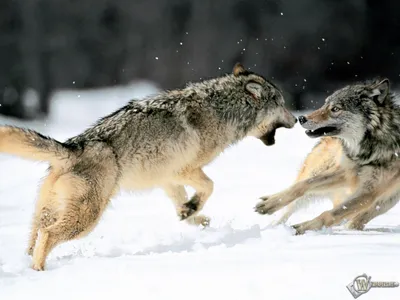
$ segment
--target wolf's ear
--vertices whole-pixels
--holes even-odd
[[[253,106],[255,106],[258,108],[260,108],[261,104],[262,92],[263,89],[261,85],[260,84],[253,81],[252,81],[248,83],[247,83],[245,87],[246,91],[252,96],[253,100],[250,104]]]
[[[371,91],[369,96],[379,103],[382,104],[388,95],[389,94],[390,86],[389,80],[385,78],[386,79],[381,80],[381,81],[370,86]]]
[[[262,87],[260,84],[253,81],[250,82],[246,84],[246,88],[247,92],[249,92],[254,98],[259,99],[262,97]]]
[[[246,70],[242,64],[238,63],[236,63],[233,69],[233,75],[237,77],[238,76],[241,74],[246,72]]]

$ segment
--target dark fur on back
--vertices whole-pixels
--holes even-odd
[[[185,89],[166,92],[140,100],[132,100],[125,106],[105,117],[81,134],[66,141],[66,145],[79,151],[92,142],[102,142],[112,147],[118,156],[123,156],[126,149],[126,143],[132,143],[128,149],[131,153],[137,146],[136,141],[145,141],[151,139],[152,143],[162,143],[167,135],[170,140],[178,139],[187,125],[201,132],[207,127],[212,115],[217,121],[215,131],[226,130],[227,125],[236,127],[234,140],[228,143],[235,143],[244,137],[256,124],[260,111],[265,114],[279,105],[280,91],[269,82],[265,81],[265,85],[270,87],[265,97],[269,101],[263,101],[261,108],[253,104],[254,100],[250,94],[244,90],[249,75],[258,76],[253,73],[244,73],[239,76],[229,74],[224,77],[201,82],[188,84]],[[199,136],[204,144],[211,137],[207,136]]]

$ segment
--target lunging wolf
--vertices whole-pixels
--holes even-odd
[[[197,225],[208,225],[209,219],[198,214],[213,191],[213,181],[202,171],[202,167],[214,160],[223,150],[248,136],[255,136],[268,145],[274,145],[275,130],[280,127],[292,128],[298,120],[285,108],[282,92],[271,82],[237,64],[233,70],[233,74],[188,85],[184,89],[170,91],[139,101],[131,101],[126,106],[103,118],[81,134],[62,143],[31,130],[6,126],[0,127],[0,152],[16,155],[28,159],[50,162],[49,173],[41,187],[32,224],[32,231],[28,249],[29,254],[33,254],[33,269],[43,271],[48,253],[59,243],[84,236],[94,228],[110,200],[121,188],[131,190],[161,187],[174,203],[179,217]],[[192,186],[197,192],[188,200],[184,185]]]
[[[316,230],[348,221],[347,228],[362,230],[369,221],[391,209],[398,201],[400,197],[400,107],[395,102],[395,96],[390,92],[389,79],[368,83],[363,83],[347,86],[337,91],[327,98],[325,104],[319,109],[306,116],[299,116],[299,122],[306,129],[306,134],[311,138],[323,137],[306,160],[303,168],[294,184],[282,192],[269,196],[262,197],[262,202],[258,203],[255,209],[259,214],[271,214],[303,196],[320,193],[334,195],[334,208],[309,221],[293,226],[299,235],[308,230]],[[293,211],[293,206],[282,219],[283,222]],[[321,152],[321,160],[316,159]]]

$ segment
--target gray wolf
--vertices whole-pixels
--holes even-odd
[[[393,207],[398,202],[400,195],[400,163],[399,158],[400,146],[400,106],[395,103],[396,97],[390,90],[389,79],[372,81],[347,86],[335,92],[327,98],[325,104],[320,108],[307,116],[299,116],[299,122],[306,129],[306,134],[312,138],[323,137],[321,141],[314,149],[308,158],[309,165],[307,161],[296,182],[291,186],[283,191],[273,195],[261,197],[262,201],[256,205],[255,210],[261,214],[271,214],[298,199],[307,195],[321,193],[338,195],[344,200],[335,200],[334,207],[311,220],[293,226],[297,234],[302,234],[308,230],[317,230],[346,222],[347,228],[352,229],[362,230],[367,223],[377,216],[383,214]],[[322,159],[318,161],[318,151],[323,151]]]
[[[267,145],[274,145],[276,129],[281,127],[292,128],[297,120],[285,107],[282,92],[273,84],[262,76],[246,70],[241,64],[235,64],[232,74],[187,85],[183,89],[167,91],[140,101],[130,101],[127,105],[103,118],[81,134],[61,142],[31,130],[6,126],[0,127],[0,152],[16,155],[23,158],[49,162],[48,174],[41,187],[33,219],[28,253],[33,256],[33,270],[44,270],[46,257],[55,246],[66,241],[84,236],[94,228],[110,200],[121,189],[134,190],[154,188],[162,188],[174,204],[179,218],[195,225],[208,225],[210,219],[198,214],[213,191],[213,182],[201,169],[210,163],[226,148],[237,143],[247,136],[254,136]],[[189,200],[184,185],[194,187],[195,193]]]

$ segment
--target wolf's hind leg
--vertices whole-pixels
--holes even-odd
[[[46,206],[48,206],[52,191],[52,188],[59,176],[56,171],[50,169],[48,176],[44,180],[40,189],[38,199],[36,205],[34,214],[32,222],[30,236],[27,251],[28,255],[33,255],[33,250],[35,246],[38,234],[40,222],[41,215]]]
[[[52,249],[60,243],[81,237],[89,233],[95,227],[107,204],[115,191],[109,187],[113,185],[111,182],[107,188],[107,184],[99,180],[96,184],[96,178],[89,182],[78,176],[70,174],[64,174],[54,184],[51,196],[47,202],[50,204],[42,210],[38,233],[38,238],[33,253],[33,263],[32,268],[36,270],[44,270],[46,259]],[[47,221],[49,217],[51,226]]]
[[[43,228],[39,229],[36,245],[33,255],[33,263],[32,268],[39,271],[44,270],[46,258],[54,247],[61,243],[87,235],[96,225],[103,211],[95,209],[89,216],[74,205],[65,209],[63,218],[47,228]]]
[[[88,212],[76,205],[65,207],[62,218],[52,225],[48,227],[39,229],[38,237],[33,254],[33,263],[32,268],[39,271],[44,270],[46,258],[54,247],[61,243],[87,235],[96,225],[104,209],[94,206]]]

